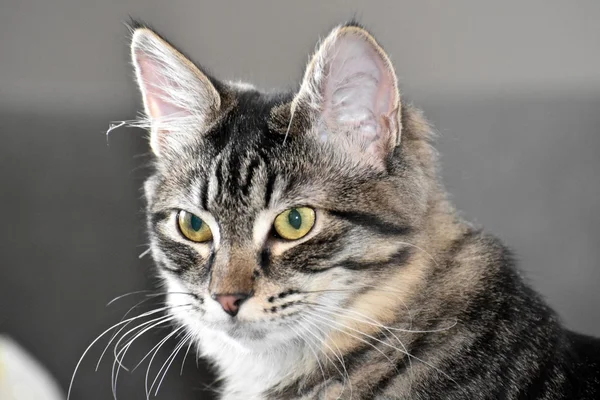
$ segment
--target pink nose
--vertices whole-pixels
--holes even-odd
[[[224,311],[233,317],[236,316],[242,303],[248,298],[251,297],[247,294],[235,294],[231,295],[213,295],[213,299],[220,303]]]

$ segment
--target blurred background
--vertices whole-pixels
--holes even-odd
[[[88,344],[145,296],[141,292],[105,305],[121,294],[157,287],[150,258],[138,256],[146,250],[140,189],[149,159],[143,131],[122,128],[106,135],[110,122],[133,118],[141,107],[128,58],[128,33],[123,23],[131,16],[145,20],[219,78],[248,80],[265,89],[296,86],[317,40],[337,24],[355,16],[375,34],[395,63],[404,97],[422,109],[438,130],[444,181],[459,209],[470,219],[503,239],[516,253],[531,282],[557,310],[570,328],[600,336],[600,201],[600,1],[516,0],[498,2],[464,1],[265,1],[35,0],[0,0],[0,210],[0,332],[11,336],[48,368],[65,392],[76,363]],[[157,397],[163,399],[212,399],[206,388],[214,378],[190,354],[181,373],[183,350],[171,367]],[[107,337],[88,353],[76,377],[72,399],[110,399],[112,354],[106,356],[97,373],[94,369]],[[144,399],[145,363],[137,371],[120,374],[117,393],[123,399]],[[159,330],[142,336],[125,360],[132,367],[169,331]],[[154,359],[151,380],[177,343],[168,341]]]

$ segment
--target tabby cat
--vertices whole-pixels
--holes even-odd
[[[248,84],[220,81],[206,73],[156,33],[142,24],[134,25],[131,52],[146,115],[138,124],[148,127],[156,168],[145,184],[151,252],[166,288],[170,316],[222,379],[221,399],[600,399],[600,341],[567,330],[546,303],[523,280],[509,251],[498,240],[459,218],[438,178],[436,153],[432,146],[432,130],[419,111],[402,101],[391,61],[376,40],[356,22],[337,27],[322,41],[308,65],[298,90],[292,93],[265,93]]]

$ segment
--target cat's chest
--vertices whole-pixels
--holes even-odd
[[[267,392],[274,388],[284,386],[289,382],[296,380],[305,372],[311,369],[302,354],[302,349],[292,346],[285,348],[258,351],[245,348],[238,343],[220,333],[205,331],[202,336],[200,347],[204,356],[210,360],[217,366],[219,373],[219,378],[223,381],[222,394],[221,398],[226,400],[249,399],[264,399]]]

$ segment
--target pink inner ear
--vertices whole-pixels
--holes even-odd
[[[392,72],[378,52],[368,40],[361,35],[355,34],[348,34],[341,37],[333,46],[324,92],[325,105],[324,116],[329,120],[328,125],[332,123],[337,127],[356,130],[360,136],[359,140],[369,142],[376,140],[381,134],[380,120],[382,115],[389,115],[393,106],[396,90]]]
[[[169,101],[169,94],[167,90],[169,86],[174,84],[165,75],[159,64],[145,55],[137,54],[137,60],[140,71],[141,83],[144,89],[145,102],[147,107],[147,111],[151,119],[162,119],[176,115],[180,115],[185,111]]]

